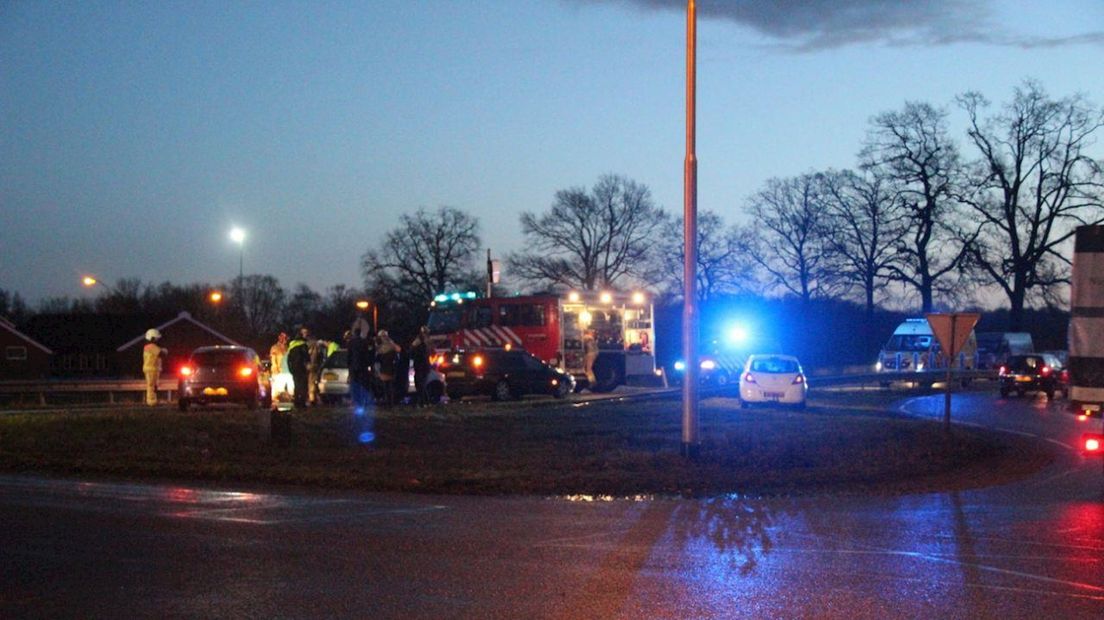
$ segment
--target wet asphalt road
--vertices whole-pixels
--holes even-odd
[[[297,490],[204,488],[193,486],[111,484],[0,476],[0,617],[294,617],[445,618],[1104,618],[1104,478],[1100,461],[1085,462],[1066,449],[1058,464],[1029,481],[979,491],[886,498],[722,499],[704,501],[433,497],[405,495],[314,494]],[[1003,400],[981,392],[956,396],[955,420],[1035,435],[1072,447],[1085,425],[1044,399]],[[915,415],[942,416],[941,394],[903,400],[901,407]]]

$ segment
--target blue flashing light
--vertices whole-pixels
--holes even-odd
[[[748,343],[750,336],[746,327],[742,325],[732,325],[727,331],[727,341],[730,346],[742,346]]]
[[[459,292],[443,293],[439,294],[434,297],[434,302],[441,303],[452,301],[453,302],[460,302],[464,300],[477,299],[477,293],[473,291],[468,291],[466,292]]]
[[[360,433],[358,437],[358,441],[362,444],[368,444],[373,442],[375,438],[374,433],[370,431],[365,431]]]

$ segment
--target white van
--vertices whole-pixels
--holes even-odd
[[[926,318],[908,318],[898,326],[880,352],[876,367],[877,372],[905,372],[930,370],[947,367],[947,361],[942,354],[938,340],[934,335]],[[977,339],[972,331],[969,337],[953,367],[971,369],[977,368]]]

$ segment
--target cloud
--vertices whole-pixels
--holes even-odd
[[[991,9],[988,3],[968,0],[698,0],[698,13],[701,18],[727,20],[749,28],[773,40],[778,47],[797,52],[808,52],[865,43],[874,43],[892,46],[937,46],[961,43],[974,43],[1030,49],[1085,44],[1104,45],[1104,30],[1072,36],[1052,37],[1022,36],[1001,32],[990,23]],[[580,4],[635,6],[641,10],[686,11],[686,0],[568,0]]]

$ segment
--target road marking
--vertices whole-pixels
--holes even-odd
[[[1020,436],[1034,438],[1042,438],[1039,435],[1032,433],[1020,431],[1005,427],[995,427],[994,426],[995,430],[1013,434]]]
[[[1086,583],[1072,581],[1040,575],[973,562],[967,562],[920,552],[885,549],[874,547],[867,549],[809,549],[787,548],[788,551],[793,551],[815,553],[827,553],[845,555],[879,555],[909,557],[925,560],[935,563],[958,565],[964,567],[970,567],[989,572],[1013,576],[1048,583],[1058,584],[1104,594],[1104,587]],[[1092,600],[1104,600],[1104,596],[1092,596]],[[1073,595],[1068,593],[1054,593],[1066,596]],[[1010,589],[1020,589],[1014,587]]]

